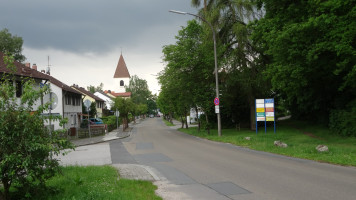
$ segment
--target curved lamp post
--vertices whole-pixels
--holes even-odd
[[[169,10],[169,12],[176,13],[176,14],[189,15],[193,16],[198,18],[209,25],[213,34],[214,47],[214,51],[215,69],[215,73],[216,91],[216,97],[219,98],[219,92],[218,77],[217,62],[216,45],[215,32],[212,25],[206,20],[203,18],[201,16],[186,12],[179,11],[173,10]],[[220,138],[221,134],[221,121],[219,105],[217,105],[218,109],[217,111],[218,129],[218,135]]]

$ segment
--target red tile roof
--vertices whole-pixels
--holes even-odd
[[[125,62],[121,53],[119,60],[114,76],[114,78],[130,78],[130,75]]]
[[[111,94],[117,97],[131,97],[131,92],[117,93],[112,92]]]
[[[15,61],[14,60],[14,64],[16,68],[16,72],[14,74],[18,76],[35,78],[38,79],[44,80],[48,80],[49,79],[47,76],[47,75],[25,66],[25,65],[19,62]],[[6,73],[6,74],[10,73],[10,70],[7,68],[5,63],[4,62],[4,55],[1,51],[0,54],[0,73]]]
[[[112,96],[119,97],[131,97],[131,92],[118,93],[112,92],[114,91],[109,91],[105,90],[104,93],[114,95]]]

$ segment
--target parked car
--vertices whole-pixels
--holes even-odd
[[[155,116],[152,114],[150,114],[149,117],[152,118]]]
[[[103,123],[102,119],[98,118],[90,118],[90,121],[94,123],[95,124],[103,124]]]
[[[97,118],[91,118],[89,119],[90,121],[90,125],[100,124],[104,124],[102,120],[103,119]],[[87,128],[88,126],[88,119],[87,119],[83,119],[80,126],[82,128]]]

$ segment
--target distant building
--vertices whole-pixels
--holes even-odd
[[[111,110],[111,106],[113,102],[113,97],[111,97],[104,92],[98,91],[94,93],[94,95],[104,100],[105,102],[106,109]]]
[[[118,90],[117,92],[111,91],[105,91],[106,94],[109,94],[108,93],[114,96],[115,97],[122,97],[129,98],[131,97],[131,93],[130,92],[126,92],[125,87],[129,85],[130,77],[130,75],[122,54],[121,53],[119,60],[113,77],[114,79],[115,86]]]

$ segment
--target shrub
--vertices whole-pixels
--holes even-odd
[[[356,137],[356,100],[354,100],[354,101],[348,104],[345,109],[336,110],[332,110],[330,116],[330,121],[329,126],[332,131],[340,135],[345,136],[352,136]]]

